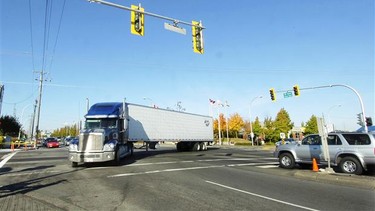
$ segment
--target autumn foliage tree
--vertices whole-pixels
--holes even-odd
[[[228,122],[229,122],[228,126],[231,133],[232,134],[234,134],[237,139],[238,137],[238,133],[243,129],[245,124],[241,116],[237,113],[236,113],[232,115],[231,115]]]

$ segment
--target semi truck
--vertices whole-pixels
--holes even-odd
[[[100,162],[112,161],[118,163],[125,157],[133,154],[134,146],[134,142],[143,142],[147,149],[155,149],[160,142],[175,142],[177,151],[196,151],[207,150],[208,143],[213,141],[213,117],[158,108],[124,102],[105,102],[92,105],[85,116],[85,121],[84,128],[80,130],[79,138],[69,144],[69,159],[72,163],[72,167],[77,167],[79,163]]]

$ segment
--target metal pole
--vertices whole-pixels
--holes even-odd
[[[164,16],[148,12],[146,12],[134,9],[120,5],[105,1],[99,0],[87,0],[92,3],[93,2],[109,6],[115,7],[121,9],[142,13],[142,14],[166,20],[173,21],[174,24],[176,25],[180,23],[181,24],[198,27],[204,29],[205,29],[205,27],[191,24],[191,23]]]
[[[353,91],[357,96],[359,100],[362,112],[362,120],[364,124],[364,129],[366,133],[368,132],[368,128],[366,124],[366,120],[365,111],[362,99],[360,95],[353,87],[343,84],[334,84],[332,85],[328,85],[313,87],[304,88],[300,88],[300,90],[307,90],[314,89],[327,88],[341,86],[341,87],[345,87]],[[290,91],[294,91],[292,90],[279,90],[281,91],[277,91],[277,93]]]
[[[226,132],[228,145],[230,145],[229,139],[229,135],[228,120],[228,116],[227,107],[229,107],[228,103],[227,102],[226,100],[225,105],[226,119]]]
[[[219,145],[221,145],[221,133],[220,118],[220,109],[219,108],[221,107],[218,107],[218,123],[219,137]]]
[[[40,73],[39,86],[39,94],[38,105],[37,103],[38,107],[37,115],[36,128],[36,138],[38,138],[39,128],[40,115],[41,103],[42,96],[43,80],[43,76],[44,74],[43,69]]]

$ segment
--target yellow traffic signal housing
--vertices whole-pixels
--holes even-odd
[[[193,51],[196,53],[202,54],[204,53],[203,38],[203,31],[201,22],[193,21],[192,22],[192,33]]]
[[[274,88],[272,88],[268,91],[270,92],[270,96],[272,101],[276,101],[276,94]]]
[[[131,11],[131,33],[136,35],[143,36],[144,36],[144,14],[140,12],[144,12],[144,8],[140,7],[142,6],[131,5],[131,9],[141,11],[139,12],[135,11]]]
[[[298,85],[295,85],[293,88],[294,94],[295,96],[299,96],[300,94],[300,90]]]

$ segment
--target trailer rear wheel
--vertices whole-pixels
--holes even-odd
[[[200,151],[201,150],[201,146],[199,142],[195,142],[192,149],[194,151]]]
[[[200,145],[200,150],[202,151],[206,151],[207,150],[207,146],[205,142],[201,142]]]

